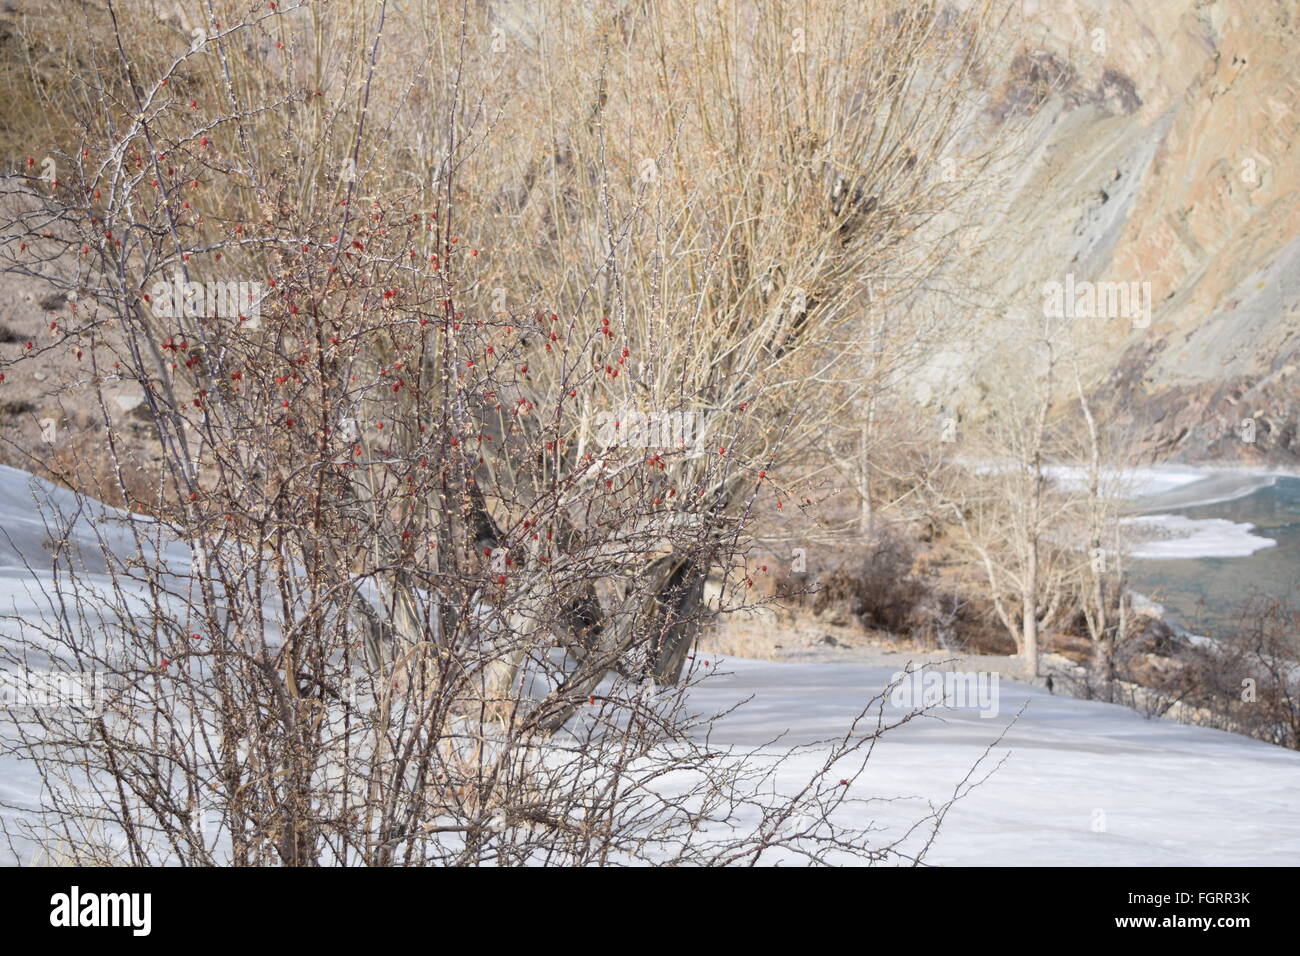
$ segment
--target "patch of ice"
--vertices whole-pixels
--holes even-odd
[[[1134,527],[1153,526],[1161,531],[1160,537],[1136,544],[1130,552],[1131,557],[1153,559],[1183,559],[1213,557],[1244,557],[1276,545],[1277,541],[1252,533],[1256,525],[1215,518],[1196,519],[1174,514],[1141,515],[1124,521]]]

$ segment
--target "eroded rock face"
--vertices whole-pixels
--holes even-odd
[[[1002,209],[990,214],[990,246],[985,268],[995,313],[1005,317],[948,366],[949,401],[965,414],[979,415],[979,358],[1014,341],[1023,322],[1041,314],[1044,284],[1066,280],[1138,284],[1150,290],[1150,324],[1116,316],[1074,319],[1087,326],[1099,404],[1148,457],[1290,463],[1300,462],[1300,378],[1300,155],[1300,8],[1288,0],[1173,0],[1136,4],[1102,0],[1026,0],[1010,28],[1022,50],[1012,61],[1017,80],[990,108],[1009,127],[1037,107],[1010,162]]]
[[[1001,320],[976,323],[972,334],[935,360],[925,393],[934,404],[972,421],[987,415],[981,371],[987,359],[1022,341],[1026,322],[1042,310],[1044,284],[1080,281],[1137,284],[1150,299],[1150,323],[1117,316],[1073,320],[1086,331],[1099,411],[1124,431],[1146,458],[1300,464],[1300,154],[1300,9],[1295,0],[1015,0],[1004,28],[1013,81],[989,93],[988,114],[1008,136],[1008,153],[995,199],[985,211],[987,250],[975,268],[986,313]],[[0,349],[16,350],[48,326],[48,311],[65,307],[37,284],[0,280]],[[20,376],[10,376],[10,398],[34,402],[40,390]],[[523,0],[496,0],[508,23],[526,17],[531,6]],[[31,423],[0,408],[0,433]]]

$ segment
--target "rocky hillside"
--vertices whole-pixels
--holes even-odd
[[[1028,104],[1040,106],[1027,128],[1020,122],[998,213],[991,217],[987,272],[1001,329],[950,358],[946,399],[966,414],[979,400],[979,356],[983,349],[1004,349],[1043,308],[1045,283],[1126,282],[1150,301],[1150,316],[1124,313],[1075,318],[1089,324],[1101,404],[1149,459],[1300,462],[1300,205],[1297,201],[1300,86],[1300,4],[1289,0],[1027,0],[1014,10],[1007,34],[1017,44],[1016,85],[993,107],[1009,131]]]
[[[1077,318],[1088,326],[1100,405],[1148,460],[1300,464],[1300,206],[1299,202],[1300,1],[1294,0],[1021,0],[1011,5],[1004,29],[1016,79],[1009,89],[990,92],[990,112],[1007,134],[1006,176],[985,219],[987,250],[979,274],[995,324],[982,324],[938,363],[931,400],[964,416],[979,411],[982,356],[1008,349],[1041,311],[1048,282],[1072,288],[1083,282],[1133,283],[1143,313]],[[59,308],[38,285],[5,278],[0,289],[0,354],[15,352],[40,337]],[[0,411],[0,433],[35,435],[56,379],[75,373],[76,363],[63,356],[44,382],[10,380]],[[0,4],[0,37],[9,40],[15,4]],[[502,17],[509,24],[513,0],[504,0]]]

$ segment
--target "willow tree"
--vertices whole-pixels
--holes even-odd
[[[656,651],[648,665],[658,680],[676,680],[691,641],[707,574],[726,571],[723,607],[750,581],[743,559],[732,563],[757,510],[799,506],[798,481],[829,465],[862,428],[864,403],[900,383],[899,371],[933,335],[933,321],[903,309],[909,295],[959,254],[951,217],[992,155],[977,134],[980,108],[999,79],[989,42],[994,6],[978,3],[964,11],[911,3],[786,5],[651,2],[604,14],[543,3],[527,21],[503,20],[494,53],[515,84],[513,99],[492,116],[493,133],[460,170],[475,236],[490,247],[473,275],[481,313],[519,337],[520,397],[539,412],[485,455],[483,487],[489,511],[509,514],[512,500],[541,501],[567,534],[580,533],[592,491],[650,458],[657,476],[639,492],[659,516],[695,530],[685,540],[652,542],[647,553],[612,570],[612,579],[650,581]],[[519,468],[514,443],[545,435],[547,453]],[[608,436],[610,420],[659,423],[648,441],[643,427]],[[895,321],[883,329],[878,305],[895,304]],[[611,538],[639,536],[642,528],[624,523]],[[583,467],[592,455],[602,456],[603,471]]]

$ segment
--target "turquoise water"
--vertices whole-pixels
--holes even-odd
[[[1213,636],[1230,628],[1240,603],[1254,593],[1300,601],[1300,478],[1281,477],[1275,483],[1236,500],[1166,510],[1160,513],[1184,515],[1192,519],[1217,518],[1256,525],[1255,534],[1278,542],[1247,557],[1163,559],[1129,559],[1130,587],[1163,605],[1177,622],[1193,632]]]

